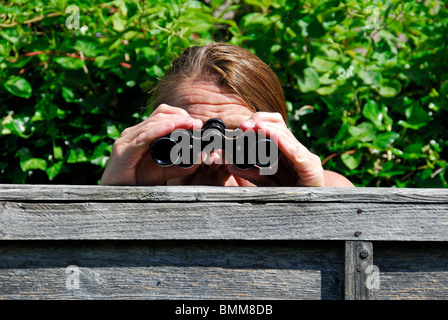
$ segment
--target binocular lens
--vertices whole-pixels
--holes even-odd
[[[163,166],[169,166],[176,162],[180,158],[179,151],[177,159],[171,159],[172,149],[175,148],[179,149],[178,145],[176,141],[168,137],[161,137],[155,141],[151,144],[150,153],[153,159],[158,165]]]

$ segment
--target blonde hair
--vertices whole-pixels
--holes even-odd
[[[178,58],[174,60],[171,67],[166,73],[152,93],[151,105],[154,108],[163,103],[168,104],[175,95],[178,84],[183,80],[199,78],[213,81],[222,86],[229,88],[240,97],[252,111],[279,112],[285,121],[287,116],[284,93],[280,83],[274,72],[259,58],[249,51],[234,45],[222,43],[211,43],[204,46],[196,46],[187,48]]]

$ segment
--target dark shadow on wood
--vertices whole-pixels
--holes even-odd
[[[51,286],[59,280],[59,289],[52,289],[56,295],[58,291],[65,292],[63,286],[65,269],[72,264],[82,270],[80,281],[89,294],[100,296],[112,290],[113,282],[119,283],[129,281],[144,282],[145,286],[152,286],[152,290],[166,286],[180,285],[179,292],[189,287],[200,286],[204,296],[217,294],[210,286],[218,286],[221,296],[226,296],[225,290],[229,290],[229,294],[248,294],[252,290],[265,298],[302,299],[312,292],[311,297],[327,300],[343,299],[344,259],[343,242],[313,241],[123,241],[0,241],[0,275],[4,274],[3,295],[17,295],[21,282],[28,272],[30,277],[47,274]],[[127,278],[116,271],[121,269],[128,270],[141,269],[134,278]],[[18,278],[7,274],[8,270],[20,270],[22,277]],[[123,289],[123,283],[117,286],[118,291]],[[54,280],[56,274],[63,279]],[[240,279],[247,283],[234,283]],[[40,279],[33,279],[37,284]],[[143,277],[146,272],[148,277]]]
[[[380,284],[378,290],[376,290],[376,298],[381,300],[392,299],[428,299],[433,300],[437,299],[448,300],[448,242],[375,242],[374,247],[374,255],[373,264],[378,267]]]

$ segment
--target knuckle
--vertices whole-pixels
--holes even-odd
[[[274,120],[282,124],[286,124],[284,119],[282,115],[278,112],[274,112],[273,115]]]
[[[131,128],[127,128],[123,130],[120,136],[120,138],[124,137],[128,135],[129,135],[129,134],[132,130]]]
[[[161,120],[159,119],[163,118],[163,114],[161,113],[153,113],[150,117],[151,120],[156,121]]]
[[[154,110],[153,114],[165,113],[172,114],[189,114],[183,109],[178,107],[174,107],[166,104],[161,104]]]
[[[152,123],[148,123],[143,126],[141,131],[143,132],[138,135],[141,135],[143,133],[147,132],[151,132],[153,129],[154,125]]]
[[[114,142],[113,147],[113,152],[118,155],[124,154],[123,153],[125,148],[125,144],[123,140],[123,138],[119,138]]]
[[[321,166],[322,160],[321,162],[321,158],[317,155],[312,153],[312,157],[313,159],[312,161],[318,165]]]
[[[252,117],[252,119],[256,121],[263,120],[268,120],[278,122],[284,122],[283,117],[279,112],[274,112],[258,111],[260,112],[256,112]]]
[[[153,114],[155,114],[161,111],[162,111],[168,107],[169,107],[169,106],[165,104],[161,104],[155,108],[153,112]]]

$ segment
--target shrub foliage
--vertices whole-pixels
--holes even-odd
[[[148,93],[167,69],[171,61],[186,47],[214,41],[229,42],[251,50],[271,66],[282,82],[286,96],[289,115],[288,124],[300,141],[322,158],[324,168],[336,171],[348,177],[358,186],[407,187],[446,187],[448,179],[447,161],[448,155],[448,6],[439,0],[413,1],[357,1],[341,0],[319,1],[254,0],[236,1],[215,0],[199,1],[116,0],[112,1],[62,0],[38,1],[14,0],[0,3],[0,183],[40,183],[95,184],[99,181],[114,141],[126,127],[134,125],[148,116],[147,101]]]

